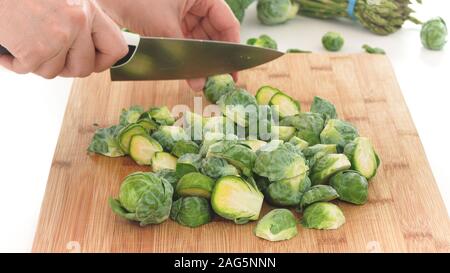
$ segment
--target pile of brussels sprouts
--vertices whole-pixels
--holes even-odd
[[[148,110],[136,106],[122,111],[119,125],[98,129],[92,140],[89,151],[111,157],[129,155],[137,164],[151,167],[153,172],[136,172],[126,177],[120,187],[118,197],[109,201],[113,211],[124,219],[139,222],[141,226],[161,223],[169,218],[184,226],[197,227],[211,222],[214,217],[221,217],[242,224],[252,221],[258,221],[254,231],[256,236],[272,241],[287,240],[297,235],[297,219],[292,209],[302,214],[301,223],[303,227],[315,229],[337,229],[345,223],[344,214],[334,202],[338,200],[357,205],[367,203],[369,182],[376,174],[380,161],[369,139],[361,136],[353,125],[339,118],[334,105],[325,99],[315,97],[309,112],[302,112],[300,103],[282,91],[270,86],[262,86],[255,96],[236,86],[230,75],[216,75],[208,78],[204,91],[205,96],[219,107],[222,114],[218,116],[206,117],[190,112],[185,112],[178,125],[167,107],[155,107]],[[275,208],[260,218],[264,200]],[[252,126],[258,129],[256,135],[251,133]],[[256,115],[256,122],[250,119]]]

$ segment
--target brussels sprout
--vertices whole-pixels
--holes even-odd
[[[421,34],[421,41],[424,47],[431,50],[441,50],[445,46],[446,42],[446,38],[448,33],[446,24],[444,20],[440,17],[436,17],[426,22],[422,25]]]
[[[308,148],[309,144],[309,143],[304,140],[299,138],[300,137],[294,136],[289,140],[289,144],[290,143],[298,148],[302,151],[307,148]]]
[[[349,169],[351,167],[351,163],[345,155],[341,154],[327,154],[317,160],[312,169],[310,176],[313,185],[323,184],[327,182],[328,178],[329,178],[336,173],[340,171]]]
[[[165,151],[171,152],[176,143],[177,142],[181,140],[187,140],[190,138],[189,137],[183,129],[183,128],[176,126],[161,126],[158,130],[153,133],[152,136],[155,139],[161,144]]]
[[[279,141],[272,141],[264,146],[258,151],[254,166],[253,171],[260,176],[266,177],[271,181],[277,181],[298,176],[307,172],[308,168],[303,157],[295,151],[295,147],[289,143],[283,143]]]
[[[344,171],[336,174],[330,180],[330,185],[336,190],[339,195],[340,200],[359,205],[366,204],[368,197],[368,183],[365,177],[359,173],[355,171]]]
[[[315,98],[314,96],[313,102],[311,106],[311,112],[321,114],[323,115],[324,120],[335,119],[338,117],[336,109],[334,105],[330,102],[326,100],[316,96]]]
[[[301,200],[302,195],[304,190],[309,187],[311,182],[307,177],[306,173],[295,177],[282,180],[271,183],[267,188],[265,192],[271,204],[278,206],[297,206]]]
[[[371,143],[369,139],[364,137],[358,137],[344,147],[344,154],[348,157],[352,165],[352,168],[362,174],[365,178],[370,179],[376,175],[377,169],[380,164],[380,160]]]
[[[210,146],[208,152],[207,157],[213,156],[225,159],[229,163],[239,169],[244,175],[248,176],[252,176],[252,170],[256,158],[256,154],[251,150],[251,148],[237,141],[232,141],[225,140],[216,143]]]
[[[301,109],[299,102],[295,100],[289,96],[281,92],[276,94],[270,99],[269,105],[274,106],[274,110],[278,117],[283,118],[291,116],[294,116],[299,114]]]
[[[296,136],[306,141],[311,145],[314,145],[320,143],[320,134],[324,127],[324,121],[321,114],[313,113],[300,113],[299,115],[288,117],[281,120],[280,125],[285,126],[294,126],[297,130]]]
[[[119,143],[121,149],[125,154],[129,154],[130,150],[130,143],[133,136],[138,135],[147,135],[147,133],[146,129],[139,125],[135,124],[129,124],[129,125],[120,130],[118,137]]]
[[[246,91],[242,89],[237,89],[229,93],[222,96],[217,103],[219,105],[220,109],[225,116],[233,121],[240,126],[244,127],[248,127],[250,117],[257,118],[257,103],[255,98],[251,94]]]
[[[324,229],[328,230],[333,229],[337,229],[342,226],[345,222],[345,217],[343,213],[339,207],[331,203],[323,202],[319,202],[311,205],[306,208],[303,214],[301,222],[302,226],[306,228],[319,229]]]
[[[293,137],[296,132],[296,128],[291,126],[272,126],[271,129],[271,139],[276,140],[280,139],[278,140],[288,141]]]
[[[279,89],[269,86],[262,86],[257,92],[255,97],[259,105],[269,105],[269,103],[273,96],[281,92]]]
[[[229,6],[233,12],[235,16],[239,21],[240,22],[242,22],[244,18],[245,12],[249,5],[255,1],[253,0],[225,0],[225,1]]]
[[[177,157],[180,157],[186,154],[196,154],[199,152],[200,148],[196,143],[190,140],[179,140],[181,141],[177,141],[174,146],[171,153]]]
[[[267,142],[260,140],[245,140],[240,142],[248,146],[252,149],[252,151],[256,152],[263,146],[267,144]]]
[[[202,163],[202,159],[201,155],[195,154],[186,154],[182,156],[177,160],[176,168],[176,172],[179,178],[180,177],[181,177],[188,173],[195,172],[199,172]]]
[[[206,175],[212,178],[217,179],[221,177],[232,175],[239,176],[239,171],[232,165],[228,164],[228,162],[224,159],[216,157],[209,157],[202,160],[201,172]]]
[[[261,219],[258,222],[254,230],[254,234],[258,237],[265,239],[269,241],[277,241],[288,240],[294,237],[298,234],[297,226],[297,222],[295,217],[292,212],[286,209],[274,209],[268,213]]]
[[[227,134],[227,135],[220,133],[206,133],[203,140],[202,144],[200,148],[200,154],[204,157],[206,156],[210,146],[214,144],[223,140],[237,141],[238,139],[237,135],[231,134]]]
[[[316,145],[308,147],[302,151],[305,157],[308,161],[308,164],[310,168],[312,168],[317,160],[324,156],[328,154],[336,154],[337,152],[337,145],[335,144],[316,144]]]
[[[334,32],[327,32],[322,38],[322,44],[323,46],[326,50],[335,52],[341,50],[344,44],[344,40],[341,34]]]
[[[263,202],[263,194],[251,183],[237,176],[227,176],[219,179],[216,183],[211,198],[212,209],[220,216],[226,219],[232,220],[238,224],[244,224],[251,220],[257,220],[259,217]]]
[[[333,200],[340,197],[339,196],[339,195],[333,187],[326,185],[317,185],[312,187],[305,192],[302,197],[299,205],[300,211],[304,208],[314,203],[319,202],[324,202]]]
[[[149,110],[149,113],[150,115],[158,124],[167,126],[171,126],[175,123],[175,119],[172,116],[169,110],[166,106],[162,107],[154,107]]]
[[[118,139],[118,135],[123,128],[122,124],[117,126],[113,126],[109,128],[103,128],[97,129],[90,144],[88,148],[88,152],[98,153],[99,154],[110,157],[117,157],[124,156],[125,154],[120,147]]]
[[[235,83],[231,75],[229,74],[224,74],[222,75],[217,75],[208,77],[204,88],[203,91],[206,97],[211,103],[215,103],[219,100],[221,96],[231,92],[236,88]]]
[[[196,172],[192,172],[183,176],[178,182],[175,191],[178,196],[194,196],[203,197],[209,199],[213,190],[215,184],[214,180],[200,173]]]
[[[215,116],[213,117],[204,118],[204,121],[203,134],[210,133],[234,134],[236,131],[234,121],[224,116]]]
[[[166,169],[175,170],[176,168],[177,158],[170,154],[165,152],[156,152],[153,157],[152,160],[152,168],[154,172],[158,172],[158,171]]]
[[[161,179],[152,173],[147,173],[137,172],[126,177],[120,188],[119,198],[117,199],[110,198],[109,201],[111,207],[114,212],[120,216],[128,220],[140,222],[140,226],[144,226],[150,224],[158,224],[166,220],[169,216],[172,203],[173,188],[165,179]]]
[[[203,139],[203,130],[204,120],[203,116],[199,115],[200,114],[189,112],[191,111],[186,111],[183,116],[183,127],[187,135],[191,136],[191,140],[198,141]]]
[[[294,18],[296,16],[299,9],[299,4],[293,1],[289,0],[259,0],[257,7],[257,15],[260,22],[266,25],[272,25],[281,24],[286,22],[290,19]]]
[[[208,200],[204,198],[198,197],[185,197],[177,200],[173,203],[170,215],[170,218],[175,221],[181,225],[186,226],[193,228],[206,224],[210,222],[212,217],[212,212]]]
[[[139,165],[151,165],[153,156],[157,152],[161,152],[164,150],[159,143],[155,140],[149,136],[145,135],[135,135],[131,138],[129,152],[132,159]]]
[[[120,125],[126,126],[133,123],[136,123],[141,115],[144,111],[141,106],[133,106],[128,109],[123,109],[121,114],[120,117]]]
[[[149,112],[144,112],[136,123],[146,129],[148,133],[152,133],[154,131],[158,129],[159,125],[152,119],[148,113]]]
[[[351,124],[347,122],[337,119],[330,119],[326,124],[324,129],[320,134],[321,143],[326,144],[337,144],[340,151],[345,147],[345,145],[352,141],[359,136],[357,129]]]
[[[376,54],[385,55],[386,53],[384,49],[377,47],[372,47],[366,44],[365,43],[362,47],[365,51],[367,53],[372,54]]]
[[[162,179],[164,179],[170,183],[175,190],[175,188],[178,182],[179,178],[177,175],[175,170],[167,169],[163,169],[156,172],[155,175]]]
[[[267,48],[277,50],[278,47],[276,41],[272,38],[270,36],[262,34],[259,38],[252,38],[247,40],[247,44],[253,46]]]

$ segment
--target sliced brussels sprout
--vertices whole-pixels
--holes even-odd
[[[264,196],[253,184],[237,176],[227,176],[219,179],[216,183],[211,198],[212,209],[220,216],[226,219],[232,220],[238,224],[244,224],[251,220],[257,220],[259,216],[262,207]]]
[[[307,148],[308,148],[309,144],[309,143],[302,139],[296,136],[294,136],[289,140],[289,144],[290,143],[298,148],[302,151]]]
[[[195,154],[199,153],[200,148],[197,143],[194,142],[190,140],[179,140],[181,141],[177,141],[174,146],[171,153],[177,157],[180,157],[186,154]]]
[[[235,141],[239,140],[237,136],[233,134],[227,134],[227,135],[220,133],[207,133],[204,135],[204,139],[200,148],[200,152],[199,152],[204,158],[207,154],[210,146],[214,144],[223,140]]]
[[[249,93],[243,89],[237,89],[233,91],[222,96],[217,103],[219,106],[221,111],[225,116],[233,121],[240,126],[244,127],[248,127],[249,123],[249,120],[252,116],[255,120],[258,117],[257,112],[258,109],[256,99]]]
[[[300,6],[297,2],[289,0],[259,0],[257,7],[257,14],[259,21],[263,24],[267,25],[271,25],[282,24],[295,17],[296,16]]]
[[[267,35],[263,34],[264,35],[261,35],[257,38],[251,38],[247,40],[247,44],[253,46],[267,48],[277,50],[278,46],[276,41],[271,37]]]
[[[141,115],[144,111],[141,106],[133,106],[128,109],[123,109],[121,114],[120,117],[120,124],[124,126],[126,126],[130,124],[136,123]]]
[[[153,131],[157,130],[159,125],[152,119],[150,118],[141,118],[135,123],[141,126],[146,129],[148,133],[152,133]],[[146,113],[143,114],[147,114],[147,111]]]
[[[173,188],[165,179],[161,179],[152,173],[147,173],[137,172],[126,177],[120,188],[119,198],[117,199],[110,198],[109,201],[111,207],[114,212],[120,216],[128,220],[140,222],[140,226],[144,226],[150,224],[158,224],[166,220],[169,216],[172,203]]]
[[[178,176],[178,177],[182,177],[186,174],[194,172],[199,172],[202,162],[202,158],[200,155],[196,154],[186,154],[182,156],[177,160],[176,168],[176,172]]]
[[[285,126],[294,126],[297,130],[296,136],[306,141],[311,145],[320,144],[320,134],[324,127],[324,121],[321,114],[316,113],[312,113],[306,112],[308,113],[300,113],[299,115],[287,117],[281,120],[280,125]]]
[[[365,177],[359,173],[355,171],[345,171],[335,174],[330,180],[330,185],[336,190],[339,195],[339,199],[353,204],[359,205],[366,204],[368,197],[368,183]]]
[[[288,141],[293,137],[296,132],[296,128],[295,127],[287,126],[272,126],[271,131],[271,135],[273,140],[279,140]]]
[[[135,135],[131,138],[130,145],[130,150],[129,152],[132,159],[139,165],[151,165],[153,156],[157,152],[162,152],[163,150],[162,146],[155,140],[149,136],[145,135]]]
[[[266,194],[271,204],[278,206],[297,206],[300,201],[305,187],[309,187],[310,183],[310,179],[306,179],[307,175],[305,173],[296,177],[295,177],[273,182],[268,186],[266,190]]]
[[[123,127],[121,124],[117,126],[113,126],[109,128],[103,128],[97,129],[90,144],[88,148],[88,152],[96,153],[99,154],[110,157],[118,157],[126,155],[119,145],[118,136]]]
[[[251,148],[243,144],[238,141],[233,141],[225,140],[216,143],[210,146],[207,155],[207,157],[213,156],[225,159],[229,163],[239,169],[244,175],[248,176],[252,176],[252,170],[256,158],[256,154],[252,150]]]
[[[309,110],[313,113],[317,113],[323,115],[324,120],[333,119],[337,119],[338,117],[336,109],[334,105],[330,102],[322,98],[316,96],[315,98],[314,96],[313,102],[311,106],[311,110]]]
[[[313,185],[325,184],[331,176],[340,171],[346,170],[351,167],[351,163],[345,155],[341,154],[327,154],[317,160],[312,169],[310,176]]]
[[[272,110],[270,106],[268,105],[259,105],[258,108],[257,133],[253,132],[254,128],[250,123],[249,130],[248,139],[257,139],[265,141],[270,141],[272,136],[271,135],[272,124],[276,124],[275,123],[272,118]]]
[[[337,154],[337,145],[335,144],[316,144],[316,145],[308,147],[302,151],[305,157],[308,161],[308,165],[311,169],[312,168],[317,160],[324,156],[328,154]]]
[[[257,91],[256,96],[255,95],[258,104],[261,105],[269,105],[270,100],[271,100],[274,95],[281,92],[279,89],[269,86],[263,86]]]
[[[380,164],[380,159],[375,151],[371,142],[368,138],[362,137],[356,137],[353,141],[346,145],[344,149],[344,153],[349,159],[352,165],[352,168],[362,174],[365,178],[370,179],[375,176],[378,168]]]
[[[186,226],[193,228],[206,224],[210,222],[212,217],[212,212],[208,200],[204,198],[198,197],[183,197],[177,200],[173,203],[170,215],[170,218],[175,221],[181,225]]]
[[[345,222],[345,217],[343,213],[338,206],[331,203],[325,202],[319,202],[311,205],[306,208],[303,214],[301,222],[302,226],[306,228],[319,229],[331,230],[332,229],[337,229],[342,226]]]
[[[333,187],[326,185],[315,185],[317,186],[313,186],[306,191],[303,195],[300,202],[299,207],[301,212],[305,207],[317,202],[322,202],[331,201],[337,198],[339,198],[339,195]]]
[[[351,124],[347,122],[337,119],[330,119],[326,124],[324,130],[320,134],[321,143],[326,144],[337,144],[339,150],[343,150],[346,144],[352,141],[359,136],[357,129]]]
[[[135,124],[129,124],[129,125],[123,128],[119,133],[118,139],[121,150],[126,154],[129,154],[130,150],[130,143],[133,136],[138,135],[147,135],[147,133],[146,129],[139,125]]]
[[[158,124],[167,126],[171,126],[175,123],[175,119],[174,118],[171,114],[170,110],[165,106],[161,107],[154,107],[149,110],[149,113],[150,115]]]
[[[175,188],[179,180],[179,178],[177,175],[175,170],[167,169],[163,169],[156,172],[155,175],[162,179],[164,179],[170,183],[175,190]]]
[[[213,190],[215,183],[215,181],[209,177],[197,172],[192,172],[183,176],[178,182],[175,191],[178,196],[196,196],[205,198],[209,199]]]
[[[214,179],[217,179],[221,177],[232,175],[239,176],[239,171],[234,166],[230,164],[224,159],[216,157],[209,157],[202,160],[201,172],[205,175],[206,175]]]
[[[263,146],[267,144],[267,142],[260,140],[244,140],[246,141],[242,141],[242,143],[248,146],[252,149],[252,151],[256,152]]]
[[[158,130],[153,133],[152,136],[155,139],[161,144],[165,151],[170,152],[171,152],[176,143],[177,142],[181,140],[187,140],[190,138],[189,137],[183,129],[183,128],[176,126],[161,126]]]
[[[175,170],[176,168],[177,158],[170,154],[165,152],[156,152],[153,157],[152,160],[152,168],[154,172],[158,172],[158,171],[166,169]]]
[[[290,116],[294,116],[299,114],[301,109],[300,104],[300,103],[289,96],[283,93],[279,92],[272,97],[269,103],[269,105],[274,106],[275,106],[274,112],[275,111],[281,119]]]
[[[203,91],[207,99],[212,103],[216,103],[220,98],[222,96],[233,91],[236,87],[235,83],[231,75],[229,74],[224,74],[222,75],[217,75],[208,77],[205,85]]]
[[[269,241],[277,241],[288,240],[294,237],[298,234],[297,225],[297,221],[295,217],[292,212],[287,209],[276,209],[272,210],[259,220],[254,230],[254,234],[258,237],[262,238]]]

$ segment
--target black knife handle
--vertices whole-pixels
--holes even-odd
[[[10,53],[7,49],[0,45],[0,55],[4,55],[9,54],[10,56]]]

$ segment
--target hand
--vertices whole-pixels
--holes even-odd
[[[26,0],[1,0],[0,5],[0,42],[12,55],[0,55],[0,64],[8,69],[21,74],[32,72],[48,79],[58,76],[75,77],[85,77],[94,72],[99,72],[107,69],[128,52],[128,48],[117,25],[93,2],[89,0],[48,0],[44,1]]]
[[[97,0],[107,13],[120,25],[129,29],[134,32],[147,36],[160,37],[190,38],[206,40],[216,40],[240,43],[239,23],[226,3],[222,0],[124,0],[120,1],[112,0]],[[187,81],[193,90],[201,90],[205,84],[205,79],[196,79]]]

